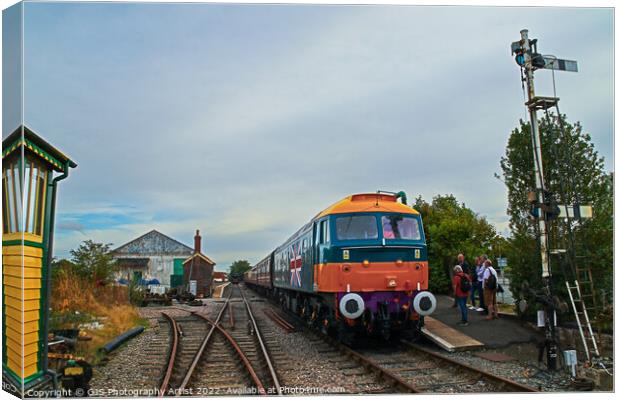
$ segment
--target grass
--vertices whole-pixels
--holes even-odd
[[[82,324],[87,324],[87,327],[81,328],[80,334],[89,336],[92,340],[78,341],[76,348],[75,355],[83,357],[89,362],[94,363],[98,360],[97,349],[118,335],[138,325],[148,326],[148,320],[141,318],[136,307],[130,304],[128,291],[127,287],[111,285],[100,287],[95,287],[94,283],[78,276],[70,270],[63,269],[54,276],[51,300],[52,312],[50,322],[50,329],[77,328]],[[100,327],[88,326],[93,323],[99,323]]]

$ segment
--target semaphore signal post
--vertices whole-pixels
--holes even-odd
[[[536,96],[534,84],[534,71],[538,69],[546,69],[578,72],[577,61],[558,59],[554,57],[544,56],[537,52],[537,39],[529,39],[527,29],[520,31],[521,39],[511,44],[512,54],[516,54],[515,61],[522,68],[524,81],[527,87],[527,100],[525,104],[529,112],[535,176],[536,190],[528,196],[529,202],[534,206],[537,223],[544,288],[543,296],[539,297],[545,309],[545,317],[547,360],[547,367],[554,371],[557,367],[557,342],[555,330],[555,316],[556,312],[552,292],[552,276],[549,264],[548,221],[558,216],[560,211],[545,185],[541,147],[541,142],[537,116],[538,110],[546,110],[557,105],[559,99],[555,97],[548,97]]]

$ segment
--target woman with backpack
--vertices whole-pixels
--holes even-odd
[[[467,299],[472,288],[471,279],[468,275],[464,273],[462,268],[459,264],[454,267],[453,286],[454,294],[456,302],[459,307],[461,311],[461,321],[457,324],[460,326],[469,326],[468,322]]]
[[[487,259],[484,264],[485,268],[483,274],[483,285],[484,299],[488,309],[488,315],[485,320],[491,320],[498,317],[496,295],[498,284],[497,277],[497,273],[493,267],[491,261]]]

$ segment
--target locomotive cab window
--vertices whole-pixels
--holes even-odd
[[[354,240],[377,239],[378,237],[377,221],[375,215],[357,215],[353,216],[341,216],[336,219],[336,235],[338,240]]]
[[[417,219],[412,217],[408,217],[398,214],[391,215],[383,215],[381,219],[383,234],[384,239],[420,240],[421,238],[419,224]]]
[[[320,220],[319,228],[317,234],[318,243],[320,244],[324,244],[329,242],[330,241],[329,234],[329,229],[328,220],[322,220],[321,222]]]

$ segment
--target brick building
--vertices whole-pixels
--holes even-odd
[[[213,279],[213,272],[215,264],[212,260],[201,252],[201,237],[197,229],[194,239],[194,251],[192,255],[183,262],[183,284],[186,289],[198,297],[207,297],[211,296]]]

